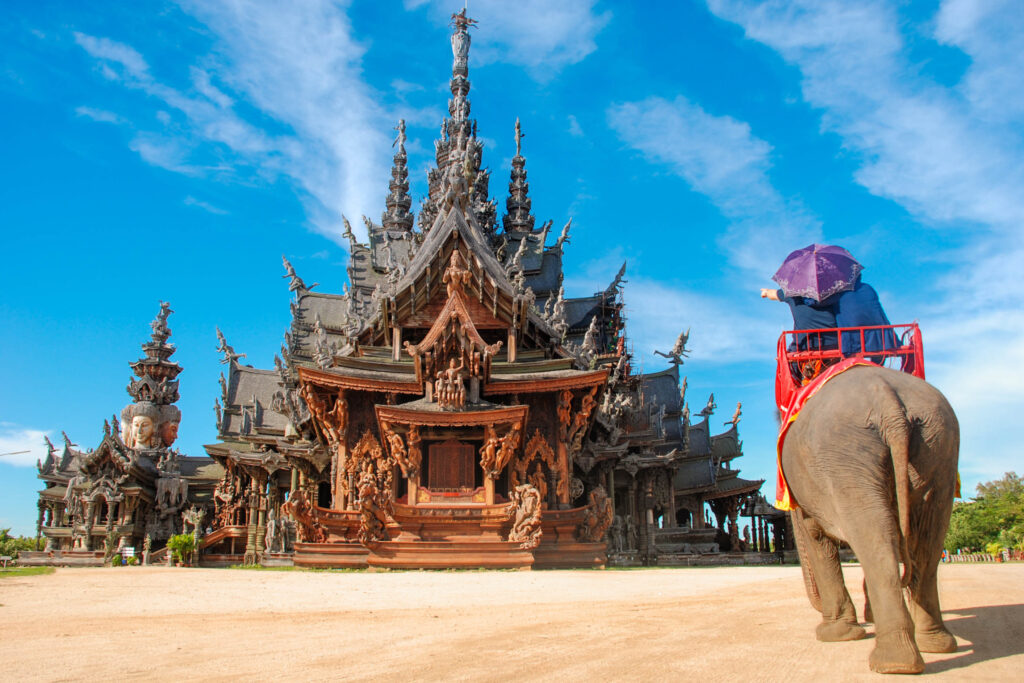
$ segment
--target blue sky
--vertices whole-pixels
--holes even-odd
[[[633,350],[647,372],[666,367],[650,351],[670,347],[679,331],[691,327],[690,404],[701,407],[713,390],[722,422],[743,401],[744,475],[772,480],[775,430],[772,397],[775,338],[790,323],[787,308],[757,298],[786,252],[814,241],[843,244],[857,256],[894,322],[918,320],[924,332],[928,378],[950,397],[962,424],[961,472],[967,489],[1019,467],[1019,415],[1024,408],[1024,313],[1018,279],[1024,257],[1024,14],[1013,0],[905,2],[619,2],[522,0],[516,3],[470,2],[470,15],[479,20],[470,55],[471,100],[492,174],[491,193],[503,209],[516,117],[521,121],[534,211],[540,221],[574,222],[567,254],[567,294],[584,295],[603,288],[628,259],[626,299]],[[99,443],[102,422],[129,400],[124,388],[161,299],[168,300],[181,375],[181,450],[194,455],[215,438],[212,404],[219,391],[215,325],[256,366],[271,367],[290,317],[281,254],[323,291],[342,291],[347,256],[339,215],[379,217],[384,205],[395,121],[407,119],[414,209],[426,191],[426,173],[446,103],[450,61],[448,17],[460,2],[190,2],[87,3],[12,1],[0,30],[0,221],[7,266],[0,294],[0,453],[29,449],[28,455],[0,457],[0,525],[32,534],[43,433],[59,442],[61,429],[84,448]]]

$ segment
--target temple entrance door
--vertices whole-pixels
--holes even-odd
[[[444,442],[430,444],[428,452],[428,479],[427,486],[433,491],[450,490],[460,490],[473,489],[475,482],[475,450],[474,445],[455,440],[449,440]]]

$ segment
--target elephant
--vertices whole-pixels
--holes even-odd
[[[925,668],[920,652],[954,652],[958,644],[942,621],[937,590],[937,571],[957,485],[959,426],[951,406],[940,392],[920,378],[876,365],[857,365],[833,377],[808,399],[784,438],[780,459],[795,507],[790,511],[809,599],[823,616],[816,630],[818,640],[830,642],[859,639],[865,636],[844,582],[837,549],[841,541],[849,544],[862,566],[867,600],[865,621],[874,621],[876,643],[868,661],[871,669],[881,673],[920,673]]]

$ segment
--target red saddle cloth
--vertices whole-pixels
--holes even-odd
[[[827,382],[843,372],[857,365],[876,365],[862,358],[853,357],[844,360],[825,369],[822,373],[809,383],[798,390],[792,395],[788,403],[782,410],[780,431],[777,443],[777,487],[775,507],[781,510],[790,510],[798,506],[791,496],[783,470],[781,457],[784,441],[790,425],[796,420],[805,403]]]

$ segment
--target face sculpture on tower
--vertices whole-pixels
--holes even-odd
[[[133,448],[151,448],[154,440],[154,422],[149,416],[143,415],[135,415],[132,420]]]
[[[162,424],[160,430],[160,437],[164,447],[168,447],[172,446],[178,435],[179,423],[172,421],[167,421]]]

